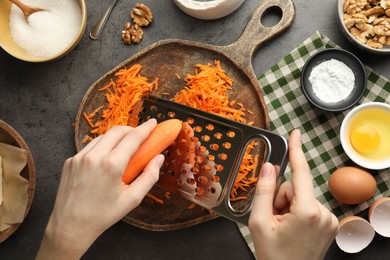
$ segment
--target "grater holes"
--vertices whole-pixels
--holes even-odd
[[[208,142],[209,142],[211,138],[209,138],[211,137],[207,135],[203,135],[201,138],[203,141]]]
[[[210,131],[213,131],[214,129],[214,125],[212,124],[207,124],[205,128]]]
[[[213,186],[207,188],[208,192],[209,192],[213,194],[216,192],[216,191],[215,187],[211,187]]]
[[[169,118],[174,118],[176,114],[174,113],[176,112],[171,111],[170,110],[167,114]]]
[[[209,155],[208,156],[208,160],[210,161],[214,161],[215,160],[215,156],[211,154]]]
[[[198,174],[199,172],[199,168],[197,167],[192,167],[191,170],[194,174]]]
[[[220,165],[217,165],[215,166],[217,171],[220,172],[221,172],[225,169],[224,168],[223,166],[219,164]]]
[[[222,145],[222,147],[226,149],[230,149],[231,147],[231,143],[229,142],[224,142]]]
[[[154,105],[151,105],[149,108],[149,110],[153,112],[157,112],[158,111],[158,107]]]
[[[218,153],[218,158],[224,161],[228,158],[227,154],[223,153],[219,154]]]
[[[209,173],[211,171],[211,167],[207,165],[203,165],[202,168],[203,171],[207,173]]]
[[[214,135],[215,138],[220,140],[221,139],[223,138],[223,134],[219,132],[216,132]]]
[[[210,149],[214,151],[217,151],[219,149],[219,145],[215,143],[211,144],[210,145]]]
[[[213,182],[219,182],[220,181],[220,177],[216,175],[215,174],[212,178]]]
[[[207,183],[208,182],[208,178],[204,176],[198,176],[198,181],[201,183]]]
[[[194,131],[199,133],[203,131],[201,130],[203,130],[201,126],[194,126],[193,129]]]
[[[187,178],[187,180],[186,180],[188,184],[192,185],[196,184],[196,182],[194,178]]]
[[[203,158],[200,156],[196,156],[195,158],[195,162],[199,163],[199,164],[203,162]]]
[[[195,143],[199,141],[200,140],[196,137],[194,136],[190,138],[191,141]]]
[[[230,138],[234,138],[236,134],[234,131],[231,130],[227,132],[226,135],[227,136]]]
[[[197,194],[197,195],[201,195],[204,194],[204,189],[201,187],[197,187],[196,186],[195,191]]]
[[[203,153],[207,151],[207,148],[204,146],[199,146],[199,148],[198,148],[200,152],[204,152]]]
[[[158,119],[164,120],[166,117],[166,115],[162,113],[157,113],[156,118],[157,116],[157,120]]]
[[[186,122],[190,125],[194,124],[195,121],[194,118],[188,118],[187,117]]]

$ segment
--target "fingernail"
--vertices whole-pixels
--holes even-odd
[[[296,138],[300,140],[301,138],[301,131],[299,129],[295,129],[296,133]]]
[[[272,172],[272,167],[273,167],[271,163],[265,162],[267,163],[264,163],[261,169],[260,176],[263,177],[267,177],[271,176]]]
[[[162,154],[158,155],[159,156],[157,160],[157,161],[160,166],[160,168],[163,164],[165,160],[165,156]]]

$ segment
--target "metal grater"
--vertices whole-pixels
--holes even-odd
[[[244,124],[216,115],[150,95],[143,98],[138,106],[138,123],[142,123],[150,118],[156,118],[158,122],[173,118],[183,120],[183,129],[174,143],[164,153],[166,159],[160,171],[160,178],[157,185],[169,191],[180,195],[184,198],[234,221],[247,225],[255,191],[255,184],[237,196],[246,196],[245,200],[235,201],[231,198],[230,193],[239,170],[240,165],[248,145],[254,141],[258,144],[252,149],[251,156],[258,156],[258,162],[255,172],[257,177],[262,164],[267,161],[278,167],[279,171],[278,185],[287,164],[287,142],[284,138],[269,131]]]

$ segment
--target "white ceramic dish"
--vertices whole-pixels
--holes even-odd
[[[390,46],[386,45],[381,49],[377,49],[367,46],[369,45],[364,44],[359,41],[354,37],[352,35],[348,30],[344,23],[343,16],[344,16],[343,5],[345,0],[338,0],[337,6],[338,18],[339,27],[348,40],[353,44],[359,48],[370,53],[382,55],[390,55]]]
[[[346,116],[343,121],[341,125],[340,134],[340,138],[342,146],[344,150],[351,160],[357,164],[367,169],[371,169],[376,170],[390,168],[390,159],[389,144],[385,141],[381,140],[379,144],[385,146],[387,151],[385,154],[385,157],[380,159],[374,159],[366,158],[369,156],[364,156],[353,148],[350,138],[351,129],[357,114],[366,111],[370,109],[377,109],[382,111],[390,116],[390,104],[383,103],[379,102],[369,102],[358,106],[351,110]],[[389,126],[390,120],[383,120],[380,122]],[[372,117],[376,117],[373,114]]]
[[[191,16],[200,19],[209,20],[221,18],[228,15],[233,12],[240,7],[244,0],[174,0],[174,2],[182,11]]]

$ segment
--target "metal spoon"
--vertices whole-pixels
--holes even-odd
[[[113,0],[109,7],[106,10],[100,18],[93,27],[89,35],[91,39],[95,40],[99,37],[102,32],[105,25],[114,7],[118,0]]]
[[[28,16],[35,12],[42,11],[47,11],[44,9],[27,5],[18,0],[8,0],[17,6],[21,9],[25,17],[26,21],[28,21]]]

